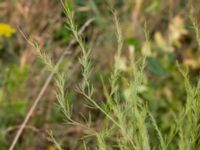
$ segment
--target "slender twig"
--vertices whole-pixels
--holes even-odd
[[[10,147],[9,150],[13,150],[16,144],[24,129],[31,116],[35,109],[42,97],[44,93],[51,81],[54,75],[54,72],[51,72],[48,77],[39,93],[27,114],[16,135],[14,138]],[[64,58],[68,53],[71,47],[72,48],[77,42],[74,40],[72,40],[69,44],[66,49],[60,57],[55,67],[56,68],[60,65]],[[90,19],[83,25],[79,31],[79,34],[81,34],[85,31],[87,27],[91,25],[91,23],[96,19],[92,18]]]
[[[20,128],[22,126],[17,125],[19,126],[15,126],[7,128],[3,133],[7,134],[8,133]],[[29,129],[37,133],[40,133],[41,131],[41,130],[36,128],[36,127],[29,125],[27,125],[23,128],[25,129]]]

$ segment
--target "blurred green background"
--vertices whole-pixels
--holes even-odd
[[[124,37],[124,46],[120,69],[125,73],[128,71],[127,65],[131,59],[137,59],[145,55],[147,56],[147,62],[145,71],[147,79],[146,87],[143,87],[141,95],[144,99],[148,99],[150,108],[157,120],[162,131],[168,133],[171,122],[175,114],[181,110],[186,100],[183,79],[177,68],[177,62],[189,68],[191,81],[194,85],[199,77],[200,65],[200,53],[194,30],[190,18],[191,12],[198,24],[200,20],[200,1],[176,0],[112,0],[108,1],[104,0],[69,0],[70,7],[74,12],[76,16],[76,21],[79,29],[89,18],[95,18],[95,20],[84,32],[84,38],[87,44],[93,48],[92,53],[93,70],[91,79],[96,87],[95,97],[99,100],[103,99],[100,73],[107,80],[113,64],[116,41],[113,27],[112,16],[109,11],[108,2],[118,13]],[[21,33],[36,40],[52,58],[56,62],[73,38],[66,27],[66,20],[60,0],[0,0],[0,150],[7,150],[27,113],[45,81],[49,73],[41,62],[37,57],[35,49],[31,47]],[[63,120],[56,103],[56,99],[53,81],[48,87],[39,104],[33,113],[24,131],[17,144],[16,149],[23,150],[54,150],[52,143],[48,140],[46,131],[53,130],[60,143],[65,143],[65,149],[78,149],[80,146],[80,138],[85,132],[76,127],[69,127],[63,123]],[[67,86],[69,98],[75,100],[74,117],[81,120],[80,111],[83,115],[88,113],[87,107],[83,105],[80,95],[74,92],[80,80],[81,69],[78,60],[79,52],[75,46],[69,50],[69,55],[67,55],[61,66],[65,71],[65,65],[71,62],[70,67],[70,80]],[[97,127],[103,118],[98,110],[93,110],[93,122]],[[149,42],[146,41],[145,30],[148,31],[149,38]],[[126,88],[126,81],[123,82],[124,88]]]

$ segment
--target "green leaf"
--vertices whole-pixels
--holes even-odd
[[[26,114],[26,110],[27,102],[29,102],[25,99],[23,100],[18,101],[20,100],[12,100],[12,102],[7,105],[7,112],[14,113],[13,115],[17,115],[16,114],[20,115],[24,117]]]
[[[156,75],[163,76],[167,76],[169,74],[165,68],[163,68],[163,67],[158,59],[157,59],[153,57],[147,57],[147,68],[148,70]]]
[[[141,46],[140,42],[136,39],[132,37],[128,38],[127,37],[126,41],[128,45],[134,46],[136,50],[138,50],[142,47]]]

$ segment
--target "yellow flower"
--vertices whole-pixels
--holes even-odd
[[[12,36],[12,35],[17,31],[9,25],[4,23],[0,23],[0,36],[4,37],[8,37],[7,38]]]

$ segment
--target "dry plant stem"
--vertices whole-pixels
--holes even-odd
[[[41,130],[36,128],[36,127],[29,125],[27,125],[23,128],[28,129],[32,130],[32,131],[37,133],[41,132]],[[15,126],[7,128],[4,132],[5,134],[9,134],[8,133],[20,128],[22,126]]]
[[[132,13],[132,30],[134,34],[135,31],[137,22],[139,22],[137,20],[140,14],[140,12],[143,2],[143,0],[136,0],[135,2],[135,6]]]
[[[46,89],[50,83],[54,75],[53,71],[48,77],[38,95],[30,109],[27,115],[26,116],[26,117],[20,127],[20,128],[17,133],[13,140],[11,145],[9,149],[9,150],[13,150],[17,142],[25,127],[27,123],[31,116],[44,93]],[[69,49],[78,42],[74,41],[76,40],[72,40],[66,49],[60,57],[55,67],[56,68],[60,65],[63,60],[66,54],[67,55],[69,53]],[[91,23],[96,19],[92,18],[90,19],[83,25],[79,31],[79,34],[82,34],[89,25],[91,25]]]

